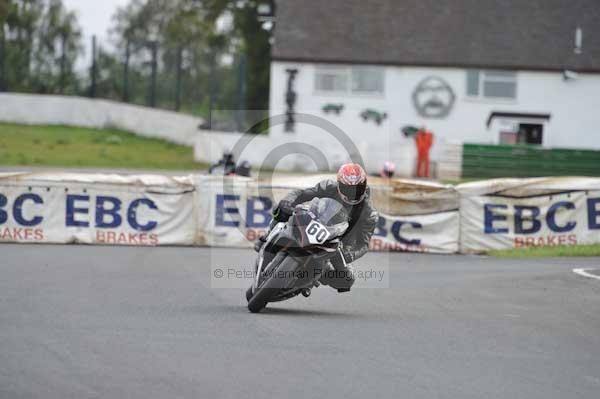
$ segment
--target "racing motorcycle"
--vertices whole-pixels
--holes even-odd
[[[312,289],[319,286],[319,281],[324,272],[328,272],[328,260],[341,250],[341,238],[349,228],[348,215],[343,205],[334,199],[328,198],[315,198],[309,202],[297,206],[288,221],[279,223],[272,222],[272,226],[264,244],[258,253],[253,284],[246,292],[249,310],[253,313],[257,313],[264,309],[268,303],[287,300],[301,294],[305,297],[309,297]]]

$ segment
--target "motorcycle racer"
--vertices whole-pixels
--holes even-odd
[[[368,252],[370,240],[377,225],[379,216],[372,203],[370,189],[367,184],[367,176],[363,168],[357,164],[346,164],[339,169],[336,181],[330,180],[321,181],[314,187],[292,191],[282,200],[274,210],[273,217],[276,222],[286,222],[292,214],[295,206],[316,198],[332,198],[343,204],[350,216],[348,230],[342,238],[340,251],[330,262],[331,269],[321,277],[320,282],[342,292],[348,292],[355,281],[351,264]],[[258,252],[264,243],[264,237],[257,242],[255,248]]]

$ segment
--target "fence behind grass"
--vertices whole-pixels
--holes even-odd
[[[464,144],[462,160],[462,176],[466,178],[521,177],[554,176],[600,176],[600,151],[561,149],[549,149],[522,145],[516,146],[496,145]]]

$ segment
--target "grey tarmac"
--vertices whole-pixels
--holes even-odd
[[[364,288],[340,295],[326,286],[313,290],[313,296],[270,305],[263,314],[248,313],[243,288],[212,288],[214,265],[250,265],[255,254],[250,250],[217,248],[158,248],[25,245],[0,245],[0,398],[147,398],[454,398],[591,398],[600,398],[600,281],[572,273],[575,268],[600,268],[600,259],[501,259],[471,256],[370,253],[358,262],[361,268],[388,273],[389,288]]]

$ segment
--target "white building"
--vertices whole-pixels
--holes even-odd
[[[433,160],[443,161],[446,144],[478,143],[495,144],[527,143],[547,147],[600,149],[600,5],[597,0],[491,0],[442,2],[435,0],[283,0],[277,2],[271,82],[270,110],[272,118],[288,113],[292,109],[297,113],[314,115],[339,127],[353,140],[369,168],[373,170],[384,160],[396,160],[407,175],[414,162],[413,142],[402,135],[401,130],[405,125],[424,126],[435,133],[436,141],[432,155]],[[327,157],[339,163],[346,159],[348,150],[320,128],[297,121],[293,127],[275,123],[271,130],[273,138],[310,143],[323,151]]]

